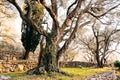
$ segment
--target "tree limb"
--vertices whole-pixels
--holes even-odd
[[[56,8],[53,10],[49,7],[46,5],[45,0],[40,0],[41,3],[49,13],[51,17],[57,26],[53,26],[58,28],[59,27],[59,23],[57,19],[57,15],[55,14],[57,14],[55,10]],[[56,6],[55,4],[54,6]]]
[[[16,7],[21,17],[24,21],[27,21],[26,17],[25,17],[23,12],[22,11],[20,7],[16,2],[16,0],[6,0]]]
[[[63,33],[64,29],[68,26],[69,22],[76,14],[77,13],[78,15],[78,12],[81,7],[82,3],[84,0],[79,0],[76,7],[74,8],[72,12],[71,11],[65,20],[61,28],[61,33]]]
[[[88,13],[92,16],[98,20],[102,23],[104,24],[106,24],[102,22],[99,18],[106,15],[108,13],[119,6],[120,4],[119,2],[119,4],[111,8],[105,12],[99,15],[96,15],[89,11],[86,12]]]
[[[58,51],[57,56],[58,61],[59,59],[59,58],[65,51],[68,47],[71,41],[75,38],[75,34],[77,31],[78,27],[82,27],[81,28],[86,25],[90,23],[89,21],[84,23],[79,26],[80,16],[82,14],[79,14],[79,17],[77,21],[76,20],[76,24],[75,27],[67,41],[65,42],[62,48]]]
[[[29,0],[26,0],[28,7],[27,16],[26,14],[27,18],[29,18],[30,19],[32,15],[32,7]]]
[[[78,2],[78,0],[75,0],[75,2],[71,4],[68,8],[67,13],[68,16],[69,14],[69,12],[70,8]]]

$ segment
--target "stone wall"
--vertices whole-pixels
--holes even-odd
[[[111,72],[106,72],[98,75],[98,76],[92,78],[88,78],[85,80],[117,80],[117,77],[115,75],[115,71],[114,70]]]
[[[3,56],[4,58],[3,59],[5,60],[0,60],[0,73],[4,73],[7,72],[5,73],[10,72],[25,71],[34,67],[37,65],[37,61],[33,60],[26,60],[28,61],[24,60],[17,60],[16,57],[8,55],[7,56]],[[59,67],[76,67],[80,68],[85,67],[96,67],[96,64],[95,63],[83,62],[75,61],[73,62],[61,62],[59,63]]]
[[[32,68],[36,66],[36,62],[29,61],[25,61],[21,60],[23,61],[19,61],[15,60],[17,61],[9,60],[10,61],[1,60],[0,63],[0,73],[5,73],[12,72],[25,71]]]
[[[96,67],[97,64],[88,62],[81,62],[77,61],[74,61],[70,62],[59,62],[59,66],[62,67],[80,67],[78,68],[85,67]],[[109,66],[107,65],[106,65],[104,66]]]
[[[28,61],[24,60],[17,60],[15,57],[11,58],[9,56],[4,59],[6,60],[0,60],[0,73],[14,72],[21,71],[25,71],[34,67],[38,64],[37,63],[36,61],[26,60]],[[87,67],[92,67],[96,65],[94,63],[80,62],[60,62],[60,67],[80,67],[78,68]]]

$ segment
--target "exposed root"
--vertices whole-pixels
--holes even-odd
[[[55,74],[60,75],[58,74],[62,75],[72,77],[73,75],[63,71],[59,69],[55,69],[50,72],[47,73],[50,75],[57,75]]]
[[[74,74],[70,74],[66,72],[59,70],[59,72],[57,73],[59,73],[66,76],[72,77],[73,75]]]
[[[27,71],[26,74],[31,75],[35,74],[36,75],[45,75],[46,71],[44,67],[43,66],[39,67],[38,66],[34,68]],[[62,75],[72,77],[73,75],[60,70],[61,69],[52,69],[51,71],[47,72],[49,76],[53,76],[61,74],[59,75]]]
[[[45,70],[43,66],[42,67],[38,67],[38,66],[34,68],[27,71],[26,74],[31,75],[35,74],[36,75],[45,74]]]

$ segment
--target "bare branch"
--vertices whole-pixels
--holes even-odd
[[[70,20],[77,14],[78,14],[78,12],[81,7],[83,0],[79,0],[76,7],[74,9],[71,13],[70,12],[63,24],[61,28],[62,30],[60,31],[65,31],[64,30],[68,25]],[[62,32],[62,33],[63,33],[64,32]]]
[[[32,14],[32,6],[30,5],[30,1],[28,0],[26,0],[28,6],[27,17],[27,18],[31,18]]]
[[[57,16],[57,0],[51,0],[52,5],[52,9],[56,16]]]
[[[57,14],[56,16],[57,13],[54,9],[54,11],[49,7],[46,5],[45,0],[40,0],[41,3],[49,13],[53,20],[57,26],[53,26],[57,28],[59,27],[59,23],[57,19]],[[56,6],[55,4],[54,6]],[[55,9],[56,9],[56,8],[55,7]]]
[[[23,12],[22,11],[20,7],[16,2],[16,0],[6,0],[8,1],[16,7],[21,17],[24,21],[27,21],[26,17],[25,17]]]
[[[92,31],[95,37],[97,37],[97,33],[96,33],[94,28],[95,24],[95,22],[92,26]]]
[[[88,13],[99,21],[103,24],[107,24],[103,22],[98,18],[100,17],[98,17],[91,12],[87,11],[87,13]]]
[[[66,52],[65,51],[68,47],[71,41],[75,38],[75,34],[77,31],[78,27],[82,27],[81,28],[86,25],[90,23],[90,21],[84,23],[79,26],[80,17],[80,13],[79,16],[76,22],[76,25],[69,38],[68,37],[68,41],[67,39],[66,41],[61,49],[58,51],[57,56],[58,61],[59,59],[59,58],[62,54],[62,53]]]
[[[98,20],[103,24],[107,24],[103,22],[99,19],[99,18],[106,15],[108,13],[119,6],[120,4],[119,2],[119,4],[111,8],[105,12],[99,15],[96,15],[89,11],[86,12],[88,13],[92,16]]]
[[[75,17],[74,17],[71,23],[70,28],[65,30],[63,36],[63,37],[68,33],[70,32],[71,33],[74,28],[71,26],[73,26]]]
[[[102,14],[97,16],[98,17],[104,16],[105,15],[111,11],[116,8],[120,5],[120,2],[119,4],[111,8]]]
[[[68,8],[67,13],[68,16],[69,14],[69,12],[70,8],[78,2],[78,0],[75,0],[75,2],[71,4]]]

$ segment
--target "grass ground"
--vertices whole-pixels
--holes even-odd
[[[120,69],[116,68],[115,69],[115,73],[118,79],[116,80],[120,80]]]
[[[0,75],[12,76],[11,77],[13,78],[10,80],[85,80],[85,78],[94,76],[100,73],[111,71],[110,69],[105,67],[106,68],[62,68],[60,69],[70,74],[73,74],[73,76],[69,77],[71,76],[60,75],[62,74],[48,75],[49,74],[43,75],[27,75],[23,72],[19,72],[5,73]]]

